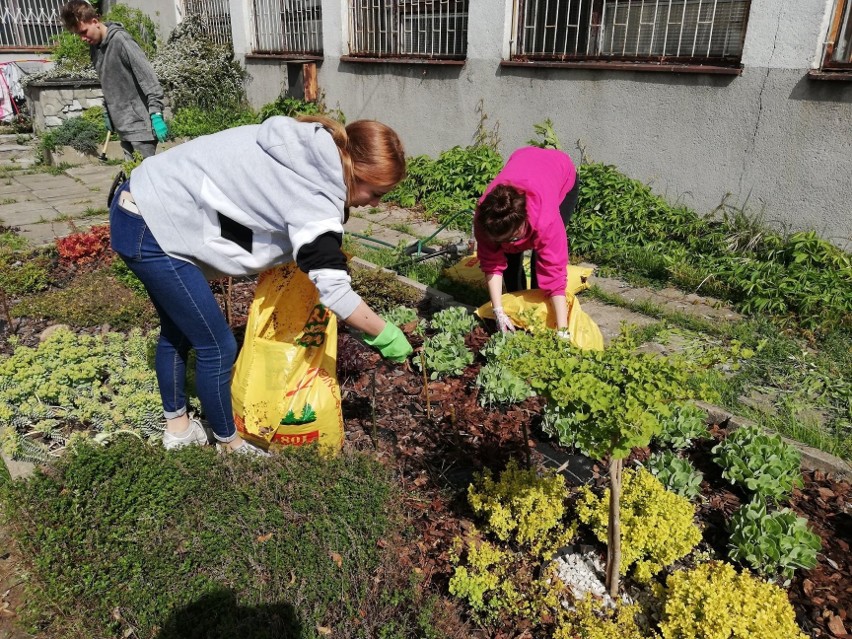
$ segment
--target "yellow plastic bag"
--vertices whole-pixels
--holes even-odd
[[[454,265],[445,269],[444,274],[452,280],[472,286],[485,287],[485,279],[479,265],[479,258],[475,252],[469,256],[464,257]],[[578,293],[589,288],[587,281],[593,272],[593,268],[574,265],[567,265],[567,272],[566,295],[570,295]],[[525,271],[529,279],[529,255],[524,260]]]
[[[343,426],[340,390],[336,375],[337,337],[337,320],[333,313],[319,303],[317,289],[305,274],[291,263],[267,271],[260,275],[254,299],[250,308],[244,343],[237,360],[232,380],[232,402],[237,429],[244,438],[262,447],[271,449],[316,442],[327,451],[338,452],[343,445]]]
[[[545,327],[551,329],[556,329],[555,313],[544,291],[538,289],[502,294],[502,307],[516,327],[529,329],[534,331]],[[576,347],[589,350],[603,350],[604,344],[600,329],[591,317],[581,309],[579,302],[573,293],[566,293],[566,300],[568,311],[568,329],[571,335],[571,343]],[[487,302],[477,309],[476,313],[480,318],[493,320],[494,316],[491,303]]]

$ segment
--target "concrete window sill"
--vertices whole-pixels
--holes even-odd
[[[692,64],[664,64],[644,62],[576,61],[572,62],[554,61],[543,61],[501,60],[500,67],[544,68],[556,68],[613,71],[625,71],[675,73],[705,74],[738,76],[742,74],[742,68],[738,67]]]
[[[412,64],[419,65],[450,66],[463,66],[466,60],[443,59],[425,58],[403,57],[371,57],[346,55],[340,57],[340,61],[347,62],[381,64],[403,64],[408,65]]]

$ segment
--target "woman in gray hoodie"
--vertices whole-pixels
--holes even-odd
[[[90,46],[90,57],[99,77],[104,97],[105,123],[108,130],[119,133],[126,159],[131,159],[135,150],[145,158],[154,155],[158,141],[164,142],[168,134],[168,129],[162,115],[164,94],[153,68],[140,47],[120,23],[102,22],[92,5],[84,0],[71,0],[62,7],[61,16],[63,23],[68,31],[77,35]]]
[[[345,322],[369,336],[365,341],[393,361],[403,361],[413,351],[401,329],[381,319],[352,289],[341,244],[348,206],[374,205],[405,176],[405,155],[399,139],[393,130],[377,121],[359,120],[346,126],[324,117],[291,118],[275,116],[258,125],[244,126],[197,138],[143,161],[117,193],[110,210],[112,247],[143,282],[160,316],[161,328],[155,363],[167,426],[163,440],[167,449],[207,441],[200,423],[188,418],[184,390],[187,353],[191,346],[196,352],[196,387],[202,406],[217,440],[240,452],[257,452],[236,433],[231,405],[230,383],[237,343],[210,289],[207,279],[254,274],[293,260],[317,287],[321,302]]]

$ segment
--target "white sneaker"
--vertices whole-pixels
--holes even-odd
[[[234,454],[258,457],[270,457],[270,453],[252,444],[247,441],[243,440],[242,444],[235,449],[229,449],[229,452]]]
[[[196,419],[190,419],[188,429],[182,433],[176,434],[165,431],[162,438],[164,448],[168,450],[172,450],[191,445],[208,445],[208,439],[207,434],[201,423]]]

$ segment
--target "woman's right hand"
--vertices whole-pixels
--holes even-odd
[[[511,319],[505,312],[502,307],[493,307],[492,309],[498,326],[502,333],[514,332],[516,329]]]

